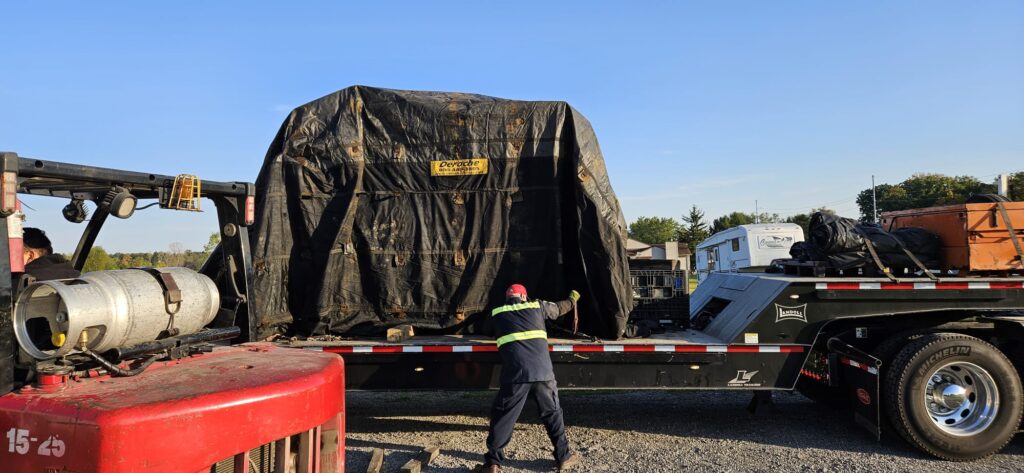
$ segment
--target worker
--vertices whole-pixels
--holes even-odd
[[[487,451],[484,464],[478,465],[474,471],[485,473],[498,473],[505,458],[503,451],[511,439],[514,427],[528,397],[532,397],[538,405],[540,418],[543,422],[554,449],[554,455],[559,471],[567,471],[580,463],[581,459],[578,453],[571,452],[567,441],[545,329],[545,320],[554,320],[573,310],[581,295],[574,289],[566,300],[555,303],[539,300],[529,301],[525,287],[519,284],[512,284],[506,291],[506,305],[494,309],[491,314],[496,332],[498,350],[502,360],[500,388],[492,406],[489,432],[486,443]]]
[[[62,255],[53,253],[52,243],[43,231],[37,228],[26,227],[23,232],[23,238],[25,273],[34,277],[38,280],[48,280],[78,278],[81,274]]]

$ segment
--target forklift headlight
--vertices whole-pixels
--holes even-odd
[[[119,188],[110,192],[105,200],[107,202],[109,213],[114,216],[123,219],[129,218],[135,211],[137,203],[137,198],[130,193],[127,189]]]
[[[88,216],[88,212],[85,207],[83,199],[74,199],[62,209],[62,214],[66,220],[72,223],[82,223]]]

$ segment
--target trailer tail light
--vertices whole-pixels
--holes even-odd
[[[255,220],[255,200],[253,195],[248,195],[245,200],[244,221],[246,226],[252,225]]]
[[[2,196],[0,196],[0,210],[5,215],[12,215],[17,209],[17,176],[15,172],[7,171],[3,173],[0,185],[0,192],[2,192]]]

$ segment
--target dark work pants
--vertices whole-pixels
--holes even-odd
[[[487,452],[485,456],[485,465],[501,465],[505,458],[503,450],[510,442],[515,424],[526,402],[528,396],[535,400],[539,409],[539,415],[546,428],[548,436],[554,447],[554,459],[560,463],[569,457],[569,448],[565,433],[562,410],[559,403],[556,382],[552,380],[526,383],[502,384],[492,406],[489,433],[487,439]]]

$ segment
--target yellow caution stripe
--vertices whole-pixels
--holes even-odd
[[[497,339],[497,346],[500,347],[505,344],[510,342],[541,338],[546,340],[547,334],[545,330],[530,330],[532,331],[517,332],[508,334]]]

